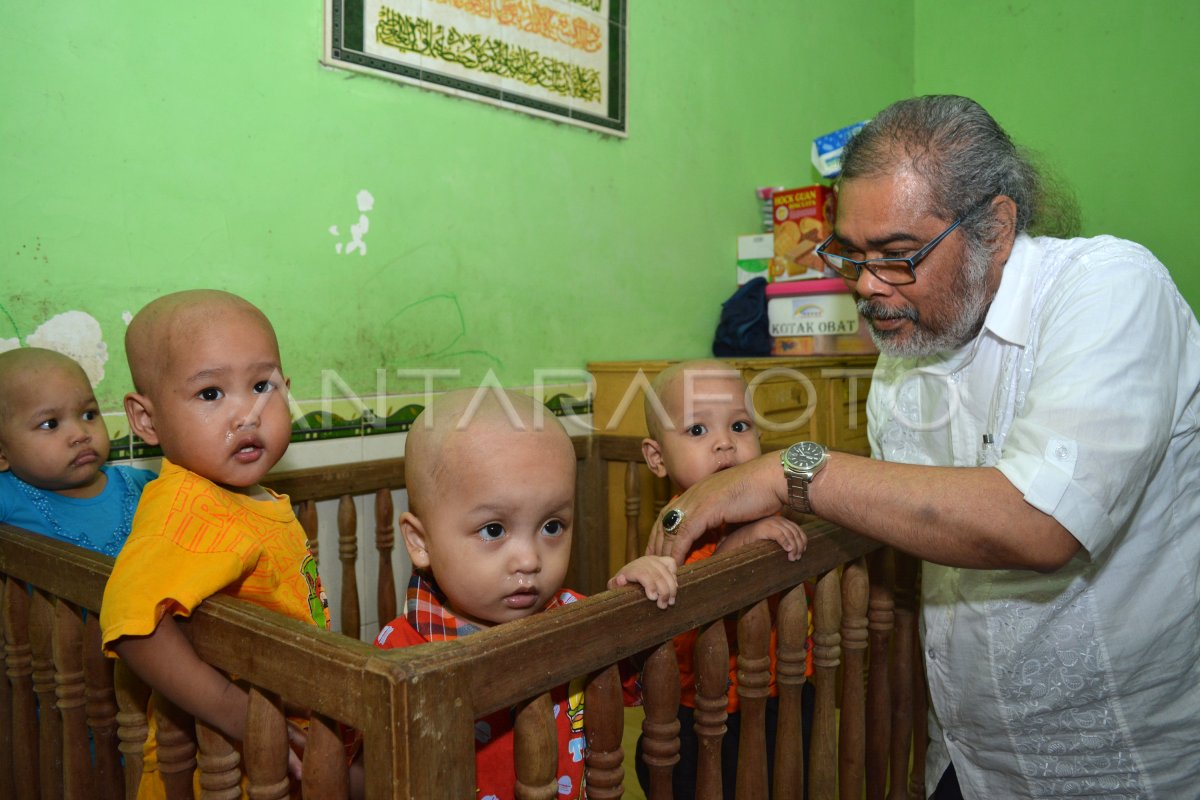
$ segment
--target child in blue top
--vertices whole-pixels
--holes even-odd
[[[122,466],[105,466],[111,444],[89,381],[81,366],[63,354],[40,348],[22,348],[0,353],[0,523],[8,524],[115,557],[128,536],[132,520],[143,486],[156,476],[153,472]]]

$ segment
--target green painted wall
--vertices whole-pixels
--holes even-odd
[[[1041,152],[1077,191],[1086,235],[1108,233],[1138,241],[1151,249],[1168,268],[1194,309],[1200,309],[1200,274],[1194,269],[1200,164],[1196,133],[1200,128],[1200,3],[1164,0],[915,0],[915,93],[953,93],[971,95],[992,112],[1016,140]]]
[[[733,291],[734,238],[759,226],[753,186],[812,183],[809,141],[909,92],[913,82],[912,3],[751,1],[689,5],[633,0],[629,13],[629,139],[621,140],[487,106],[319,66],[322,3],[287,0],[155,4],[66,0],[0,8],[0,40],[14,61],[0,79],[0,269],[0,339],[27,337],[53,315],[79,309],[99,320],[109,357],[99,389],[102,404],[113,407],[128,388],[122,317],[163,292],[201,286],[230,289],[258,303],[275,322],[297,397],[320,396],[322,370],[334,370],[358,395],[375,393],[379,368],[458,368],[465,384],[493,369],[505,384],[529,385],[537,368],[582,369],[588,360],[696,356],[708,353],[721,302]],[[366,255],[336,253],[360,215],[355,197],[362,189],[372,194]],[[856,29],[854,58],[834,58],[820,42],[849,27]],[[391,376],[382,388],[391,393],[421,388]]]
[[[320,397],[323,371],[332,369],[356,394],[375,394],[380,368],[389,394],[420,388],[395,377],[395,368],[460,368],[464,385],[492,370],[508,385],[529,385],[536,369],[582,369],[586,361],[707,354],[721,301],[732,291],[734,238],[759,226],[754,185],[812,183],[808,141],[911,93],[960,92],[981,100],[1019,140],[1042,151],[1078,190],[1087,234],[1109,232],[1147,243],[1168,266],[1193,306],[1200,306],[1200,274],[1186,270],[1200,166],[1191,146],[1200,123],[1200,73],[1188,61],[1200,45],[1200,5],[1169,0],[899,0],[706,2],[682,15],[669,3],[634,0],[629,12],[629,139],[620,140],[485,105],[320,67],[321,2],[155,4],[69,1],[0,8],[0,40],[15,60],[0,78],[0,339],[26,338],[50,318],[77,309],[98,319],[108,352],[100,399],[112,408],[129,386],[122,347],[123,317],[160,293],[202,285],[231,289],[261,305],[276,323],[297,396]],[[337,253],[359,216],[356,196],[364,189],[373,196],[366,255]]]

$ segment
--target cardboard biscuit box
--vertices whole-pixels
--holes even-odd
[[[774,220],[774,256],[771,261],[770,282],[781,282],[829,277],[823,263],[815,252],[816,247],[831,234],[835,208],[835,196],[830,186],[814,185],[775,192],[773,196]]]

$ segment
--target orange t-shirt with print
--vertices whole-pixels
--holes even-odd
[[[206,597],[221,593],[323,628],[329,628],[328,605],[313,556],[307,549],[307,537],[286,496],[272,494],[270,499],[260,500],[226,490],[197,474],[163,459],[159,477],[147,483],[135,514],[130,537],[118,555],[101,602],[100,621],[105,653],[115,655],[110,646],[120,637],[151,635],[165,614],[188,617]],[[164,797],[165,791],[157,770],[153,737],[146,744],[143,778],[137,794],[142,800]]]

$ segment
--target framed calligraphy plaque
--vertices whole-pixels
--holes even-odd
[[[626,134],[626,0],[325,0],[324,64],[370,74],[621,136]]]

